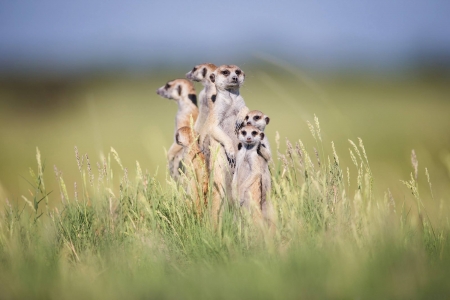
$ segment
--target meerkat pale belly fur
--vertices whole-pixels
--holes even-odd
[[[176,139],[175,136],[178,129],[186,126],[190,127],[191,117],[194,123],[198,116],[197,99],[194,86],[191,82],[185,79],[177,79],[168,82],[157,90],[157,94],[165,98],[175,100],[178,105],[178,109],[175,120],[175,125],[174,142],[169,149],[167,154],[169,163],[169,169],[171,176],[178,181],[179,175],[179,170],[183,152],[183,147],[176,143]]]
[[[247,114],[243,123],[242,126],[251,125],[255,127],[261,131],[262,132],[264,132],[266,125],[268,125],[270,121],[269,117],[258,110],[252,110]],[[271,159],[271,150],[267,135],[265,135],[263,140],[261,141],[260,154],[268,161],[272,160]]]
[[[208,179],[207,168],[205,158],[198,145],[196,133],[191,130],[191,128],[186,126],[179,129],[176,134],[176,142],[183,147],[183,160],[185,177],[184,178],[184,184],[188,193],[192,198],[198,214],[202,214],[202,209],[207,205]]]
[[[239,138],[240,142],[238,147],[239,149],[236,160],[236,169],[233,178],[233,198],[239,205],[248,209],[256,208],[256,211],[252,210],[254,219],[258,219],[262,216],[267,219],[268,215],[268,207],[267,194],[270,193],[271,187],[270,174],[267,161],[259,152],[262,141],[266,135],[254,126],[249,125],[242,128],[239,132]]]

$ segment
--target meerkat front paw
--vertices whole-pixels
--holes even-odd
[[[228,161],[231,167],[234,168],[236,163],[234,147],[225,147],[225,150]]]
[[[245,118],[246,116],[249,111],[249,109],[245,107],[246,108],[241,109],[241,110],[238,114],[236,119],[235,128],[235,132],[237,135],[239,131],[245,124],[244,125]]]

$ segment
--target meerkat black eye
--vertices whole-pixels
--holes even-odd
[[[256,116],[255,115],[254,120],[256,120],[256,121],[260,119],[260,116]]]
[[[248,120],[249,118],[249,116],[247,116],[246,115],[245,120]]]
[[[229,70],[225,70],[221,72],[224,76],[228,76],[230,73],[230,71]]]
[[[165,88],[165,89],[169,89],[170,88],[170,84],[168,83],[166,83]]]
[[[254,130],[252,133],[252,136],[256,136],[257,134],[256,130],[255,132]]]
[[[192,73],[194,73],[197,69],[197,67],[195,67],[192,69]]]
[[[206,77],[207,71],[206,67],[205,69],[204,67],[202,71],[202,76],[205,77]]]
[[[241,133],[244,137],[247,133],[246,131],[241,131]]]
[[[241,69],[240,71],[239,69],[235,71],[236,75],[238,75],[238,77],[241,73]]]

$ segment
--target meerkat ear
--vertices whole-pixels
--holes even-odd
[[[238,149],[239,151],[242,147],[242,143],[239,143],[238,145]]]
[[[182,86],[180,84],[178,87],[178,92],[181,97],[182,90]]]
[[[207,71],[206,67],[205,68],[204,67],[202,71],[202,75],[205,79],[207,72]]]
[[[180,135],[178,131],[177,132],[175,138],[176,142],[178,145],[182,145],[182,144],[179,138],[180,138]]]
[[[215,80],[215,74],[211,74],[210,77],[211,82],[213,82],[214,84]]]
[[[264,140],[265,135],[262,131],[260,134],[262,140],[263,138]]]
[[[265,118],[266,124],[267,126],[269,124],[270,118],[266,116]]]

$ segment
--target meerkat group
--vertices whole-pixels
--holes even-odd
[[[208,204],[213,221],[218,222],[225,205],[230,204],[250,209],[256,207],[257,211],[254,216],[268,218],[268,195],[271,189],[271,180],[268,163],[271,159],[271,150],[264,131],[271,118],[257,110],[250,111],[240,93],[240,89],[245,79],[245,74],[237,65],[222,65],[218,67],[210,63],[204,63],[196,66],[186,74],[186,79],[172,80],[157,90],[157,95],[174,100],[179,104],[175,120],[175,132],[174,141],[167,154],[170,175],[184,186],[193,199],[198,210]],[[198,104],[194,86],[189,80],[200,82],[204,88],[199,94]],[[181,180],[181,174],[190,173],[187,180]],[[208,190],[212,192],[208,202]]]

